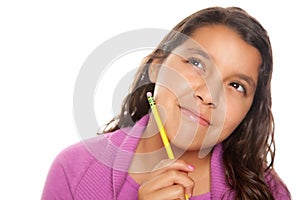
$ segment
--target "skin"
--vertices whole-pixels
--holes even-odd
[[[249,110],[253,101],[258,77],[258,71],[261,64],[261,58],[258,50],[251,46],[241,39],[239,35],[224,25],[211,25],[196,29],[191,36],[209,56],[208,61],[201,63],[205,59],[198,55],[186,56],[176,53],[171,53],[163,63],[164,69],[152,69],[151,79],[158,83],[170,78],[170,70],[179,76],[181,80],[188,84],[168,84],[168,81],[156,85],[154,93],[156,101],[160,111],[168,137],[175,152],[182,150],[176,161],[164,160],[155,163],[155,169],[146,173],[129,173],[141,186],[139,190],[139,199],[185,199],[184,194],[196,196],[210,191],[210,152],[200,159],[198,152],[203,147],[211,147],[227,138],[241,122]],[[137,148],[136,153],[149,153],[163,148],[162,142],[154,124],[152,117]],[[208,69],[203,70],[203,65],[212,63],[220,74],[218,79],[209,80],[215,72]],[[199,114],[196,121],[190,119],[190,109]],[[134,157],[132,164],[148,165],[148,162],[140,162]],[[224,117],[220,122],[214,115],[218,116],[218,112],[224,112]],[[209,131],[219,126],[217,137]],[[218,109],[223,101],[225,110]],[[208,87],[206,83],[216,83]],[[205,136],[207,137],[210,142],[205,142]],[[224,96],[217,96],[223,92]]]

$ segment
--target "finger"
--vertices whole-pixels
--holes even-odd
[[[165,199],[176,199],[185,200],[185,188],[181,185],[172,185],[158,191],[157,194],[163,196],[161,195],[166,194],[168,198]]]
[[[191,193],[192,195],[192,191],[194,186],[194,181],[190,178],[186,172],[184,172],[176,170],[169,170],[149,180],[142,185],[145,189],[144,188],[145,193],[150,193],[153,191],[159,190],[162,188],[163,188],[174,185],[181,185],[184,189],[185,187],[185,193],[186,193],[190,196]]]
[[[182,171],[188,172],[192,172],[194,170],[194,166],[185,162],[186,161],[180,160],[166,159],[161,161],[154,167],[153,171],[158,171],[159,173],[160,169],[162,173],[163,172],[172,169]]]
[[[185,190],[183,186],[181,185],[172,185],[170,186],[169,186],[151,193],[148,193],[145,197],[145,199],[158,200],[170,200],[170,199],[174,200],[176,199],[185,200]]]

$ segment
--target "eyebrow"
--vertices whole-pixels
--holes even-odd
[[[255,82],[251,77],[244,74],[239,73],[235,75],[237,77],[245,81],[254,89],[256,88],[256,86]]]
[[[201,55],[206,58],[210,60],[211,60],[211,57],[208,53],[201,49],[195,48],[189,48],[186,50],[193,52],[194,52]]]

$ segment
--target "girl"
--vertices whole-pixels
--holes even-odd
[[[152,199],[185,199],[186,195],[191,199],[291,199],[288,190],[273,169],[275,148],[273,134],[273,121],[271,109],[271,97],[272,53],[271,46],[267,33],[258,21],[239,8],[233,7],[227,8],[213,7],[196,12],[183,20],[167,35],[153,52],[144,60],[137,73],[130,92],[123,102],[121,113],[108,124],[104,134],[67,148],[55,160],[50,170],[43,193],[42,199]],[[172,160],[168,159],[155,122],[149,114],[149,105],[147,100],[146,92],[153,93],[176,159]]]

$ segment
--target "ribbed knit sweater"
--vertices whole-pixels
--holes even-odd
[[[130,164],[140,137],[150,117],[147,115],[137,122],[135,126],[131,128],[120,129],[114,132],[101,135],[94,138],[82,141],[67,148],[60,153],[54,161],[49,171],[42,196],[42,200],[65,199],[87,199],[91,200],[98,199],[112,200],[119,199],[132,199],[128,196],[138,196],[135,194],[127,194],[128,198],[124,198],[124,195],[120,195],[120,191],[126,191],[123,186],[127,187],[128,175],[127,170]],[[219,144],[214,147],[211,160],[211,187],[210,195],[205,195],[214,200],[219,200],[223,197],[225,199],[234,199],[234,193],[226,182],[222,158],[222,144]],[[266,177],[267,182],[276,199],[290,199],[284,185],[275,178],[269,173]]]

